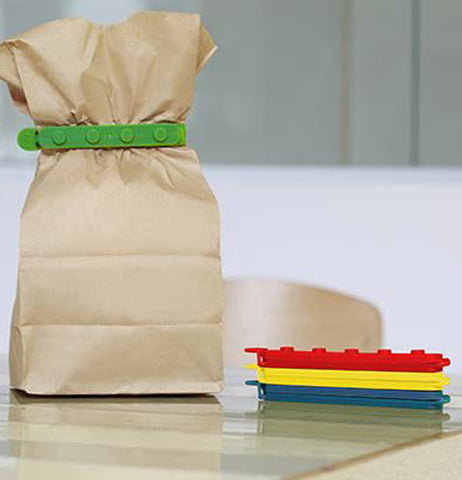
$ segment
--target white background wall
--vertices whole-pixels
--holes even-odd
[[[462,170],[410,169],[275,168],[208,167],[206,172],[220,202],[223,228],[223,268],[226,276],[245,276],[291,280],[319,285],[344,291],[369,300],[378,305],[384,314],[385,346],[399,350],[419,348],[446,353],[453,361],[452,372],[462,372],[462,227],[461,216],[462,194]],[[0,352],[6,351],[9,317],[15,290],[18,218],[32,169],[0,169]]]

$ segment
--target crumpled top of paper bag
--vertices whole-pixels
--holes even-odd
[[[21,110],[31,116],[38,126],[53,125],[131,123],[174,122],[184,121],[192,105],[195,76],[213,54],[217,46],[201,23],[199,15],[161,12],[143,12],[135,14],[126,20],[112,25],[98,25],[82,18],[68,18],[46,23],[0,43],[0,77],[7,83],[14,101]]]

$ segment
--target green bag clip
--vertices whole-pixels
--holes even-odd
[[[43,149],[85,149],[110,148],[157,147],[165,147],[184,146],[186,142],[186,125],[182,123],[158,123],[157,124],[93,125],[59,126],[36,128],[26,128],[19,132],[17,139],[19,145],[23,150],[32,151]]]

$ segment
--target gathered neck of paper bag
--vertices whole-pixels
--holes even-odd
[[[17,138],[18,143],[21,148],[28,151],[33,151],[43,149],[67,149],[132,148],[136,147],[151,148],[183,146],[186,144],[186,125],[182,123],[159,123],[157,124],[97,125],[65,126],[53,126],[38,128],[27,128],[20,131]]]
[[[0,78],[7,82],[14,102],[23,112],[32,117],[35,125],[43,126],[184,123],[192,107],[196,76],[214,54],[216,46],[201,22],[199,15],[162,12],[141,12],[117,24],[99,26],[80,18],[59,19],[33,28],[0,43]]]

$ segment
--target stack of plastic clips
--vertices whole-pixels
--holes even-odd
[[[323,348],[315,348],[310,351],[298,351],[291,347],[282,347],[278,350],[262,348],[248,348],[244,351],[257,354],[257,365],[248,366],[257,370],[258,381],[248,381],[247,384],[257,386],[260,399],[268,401],[298,402],[359,405],[381,407],[390,407],[424,409],[440,409],[451,399],[441,391],[450,379],[444,376],[442,369],[450,364],[450,360],[441,354],[427,353],[423,350],[413,350],[409,353],[393,353],[389,350],[381,349],[374,353],[362,353],[355,349],[347,349],[343,352],[329,351]]]

